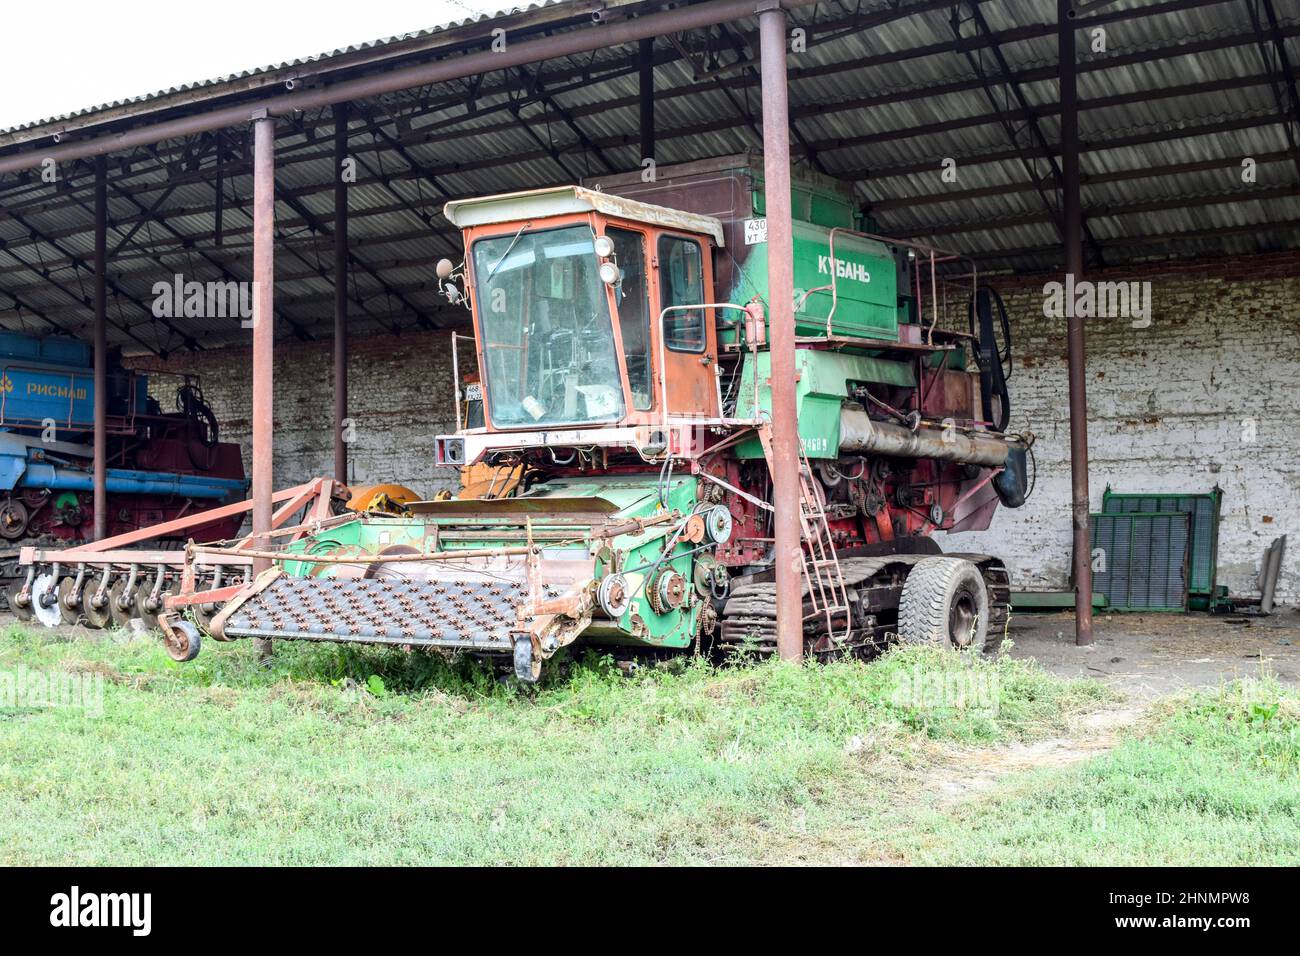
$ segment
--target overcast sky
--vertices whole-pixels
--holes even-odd
[[[183,0],[46,0],[5,0],[0,22],[0,129],[171,87],[316,54],[353,44],[436,26],[475,15],[527,4],[527,0],[223,0],[217,5]]]

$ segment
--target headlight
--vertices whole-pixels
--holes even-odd
[[[452,465],[463,465],[465,461],[465,445],[463,439],[455,438],[441,439],[442,447],[442,463]]]

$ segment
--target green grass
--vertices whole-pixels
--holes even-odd
[[[207,646],[196,662],[176,666],[150,640],[57,642],[15,627],[0,638],[0,673],[99,673],[105,676],[102,717],[64,708],[0,708],[0,862],[9,864],[754,863],[985,860],[1114,860],[1157,851],[1166,837],[1206,860],[1226,842],[1243,838],[1242,854],[1295,856],[1297,698],[1276,692],[1273,715],[1241,717],[1228,697],[1187,705],[1107,757],[1060,775],[1009,778],[992,797],[938,811],[931,780],[955,749],[994,747],[1068,734],[1079,715],[1115,705],[1115,696],[1094,681],[1058,681],[1029,662],[907,650],[870,665],[711,667],[688,660],[625,677],[600,657],[572,664],[534,692],[502,685],[474,662],[379,650],[281,644],[271,669],[260,668],[246,643]],[[997,710],[935,706],[934,687],[995,689]],[[1071,805],[1080,800],[1105,801],[1107,827],[1100,836],[1079,823],[1094,815]],[[1184,782],[1199,778],[1203,790],[1182,801]]]
[[[1237,682],[1218,691],[1164,703],[1142,732],[1126,740],[1109,753],[1067,771],[1031,773],[1006,785],[991,799],[966,803],[949,813],[925,813],[895,846],[914,862],[942,864],[1133,865],[1295,865],[1300,862],[1300,696],[1267,680]]]

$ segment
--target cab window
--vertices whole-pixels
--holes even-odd
[[[615,300],[628,377],[634,409],[647,411],[652,405],[652,368],[650,356],[650,307],[647,277],[644,235],[635,231],[610,227],[605,234],[614,242],[614,258],[619,270],[619,280],[615,287]]]
[[[677,236],[664,235],[659,238],[658,249],[660,288],[660,310],[673,306],[698,305],[705,302],[702,253],[698,242]],[[703,308],[670,312],[664,319],[664,343],[669,350],[699,353],[705,350],[705,321]]]

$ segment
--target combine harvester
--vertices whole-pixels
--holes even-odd
[[[282,527],[275,547],[189,546],[179,588],[161,619],[172,655],[185,660],[197,653],[200,636],[354,642],[455,650],[511,662],[520,680],[536,681],[544,661],[574,641],[612,646],[621,654],[728,648],[774,651],[777,613],[773,549],[765,222],[761,162],[750,155],[660,170],[657,183],[642,183],[640,175],[449,203],[444,213],[464,233],[465,263],[439,262],[437,273],[449,298],[472,311],[478,381],[469,388],[457,432],[436,438],[437,463],[476,471],[478,498],[406,503],[401,514],[355,514]],[[830,179],[802,178],[795,183],[795,266],[805,649],[815,656],[876,652],[895,640],[981,648],[1000,638],[1008,614],[1009,580],[1000,560],[984,554],[941,554],[930,534],[987,528],[999,502],[1017,508],[1026,497],[1026,456],[1033,437],[1005,434],[1009,411],[1002,369],[1010,344],[998,353],[993,297],[959,256],[860,232],[849,188]],[[203,563],[270,560],[273,567],[244,584],[204,587]],[[200,629],[181,612],[207,606]]]

